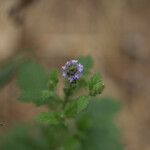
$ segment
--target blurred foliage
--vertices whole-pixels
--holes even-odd
[[[123,150],[123,147],[121,143],[120,142],[120,138],[119,131],[114,122],[114,118],[116,114],[119,110],[120,108],[120,104],[110,98],[103,98],[99,100],[95,100],[89,104],[87,111],[83,112],[79,118],[78,126],[81,131],[82,132],[83,132],[84,137],[82,143],[82,149],[85,150]]]
[[[39,65],[33,62],[24,62],[20,68],[19,67],[18,74],[18,83],[22,93],[20,97],[19,96],[19,100],[26,102],[33,102],[38,105],[42,105],[43,103],[43,101],[41,101],[42,95],[42,90],[46,89],[47,82],[48,78],[48,75],[43,68]]]
[[[89,82],[88,81],[89,89],[90,93],[88,93],[92,96],[94,96],[98,94],[101,94],[104,88],[104,84],[100,75],[98,74],[94,74],[91,78]]]
[[[71,138],[70,131],[68,135],[68,129],[63,125],[52,126],[44,125],[39,125],[28,127],[22,127],[24,126],[17,127],[11,132],[7,135],[1,138],[0,145],[0,150],[18,150],[16,149],[23,150],[54,150],[55,146],[60,144],[65,143],[62,149],[67,150],[123,150],[123,147],[120,142],[120,136],[117,128],[114,122],[114,117],[120,108],[120,104],[112,99],[104,98],[99,99],[93,99],[92,101],[86,110],[77,116],[77,120],[76,123],[78,131],[77,135]],[[57,123],[57,120],[53,120],[54,123]],[[78,140],[80,136],[81,140]],[[73,130],[72,128],[69,130]]]
[[[19,98],[22,102],[31,102],[37,105],[37,106],[44,105],[48,106],[48,111],[40,113],[36,118],[36,123],[29,127],[18,127],[10,133],[3,138],[0,143],[0,149],[5,150],[34,150],[32,149],[40,150],[42,149],[47,150],[123,150],[120,140],[119,134],[116,126],[113,121],[114,116],[120,107],[118,103],[110,99],[94,99],[94,96],[101,94],[104,88],[104,84],[102,78],[99,74],[95,74],[89,77],[90,70],[93,64],[93,59],[89,56],[85,57],[80,57],[79,62],[83,64],[85,71],[83,77],[75,83],[70,83],[64,79],[64,96],[59,96],[57,91],[58,77],[58,70],[51,70],[50,74],[45,71],[42,66],[32,61],[25,61],[19,68],[17,72],[17,79],[21,94]],[[86,90],[84,94],[77,94],[82,89]]]
[[[76,99],[76,100],[69,102],[68,103],[66,106],[64,112],[65,110],[65,115],[68,117],[72,117],[77,115],[75,114],[78,114],[83,110],[86,108],[89,103],[89,99],[85,96],[81,96]]]

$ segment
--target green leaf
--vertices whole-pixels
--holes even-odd
[[[44,90],[43,92],[42,90],[42,100],[47,103],[48,101],[49,103],[50,99],[55,99],[56,96],[54,92],[48,90]]]
[[[58,71],[54,69],[55,70],[53,70],[50,72],[48,85],[50,90],[55,90],[56,87],[58,82]]]
[[[44,90],[43,92],[42,90],[42,102],[43,104],[47,104],[48,105],[50,109],[55,110],[59,109],[62,105],[62,101],[60,97],[53,91],[48,90]]]
[[[38,105],[40,105],[40,101],[41,99],[41,104],[43,104],[42,101],[42,91],[46,89],[47,87],[48,75],[43,68],[39,65],[33,62],[25,62],[20,68],[18,72],[18,83],[21,90],[21,95],[19,99],[26,102],[33,102]]]
[[[89,100],[87,96],[82,96],[78,98],[77,103],[77,113],[79,113],[85,109],[86,109],[89,103]]]
[[[83,57],[85,56],[81,57],[78,59],[80,63],[84,66],[84,74],[88,74],[93,65],[93,62],[92,57],[88,56]]]
[[[78,98],[79,99],[74,100],[66,105],[65,110],[65,115],[68,117],[72,117],[76,115],[82,111],[88,106],[89,100],[87,96],[82,96]]]
[[[52,112],[44,112],[40,114],[37,118],[37,120],[39,123],[51,125],[58,125],[60,122],[60,115],[58,113]]]
[[[101,94],[104,88],[104,84],[102,80],[100,75],[98,74],[94,74],[91,78],[88,84],[89,86],[89,95],[94,96],[98,95],[96,94]]]

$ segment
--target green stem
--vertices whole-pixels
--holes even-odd
[[[65,86],[64,91],[65,97],[64,98],[63,109],[65,107],[69,100],[69,98],[71,95],[72,90],[72,86],[69,82],[69,85],[68,82]]]
[[[66,82],[64,90],[65,98],[64,97],[63,109],[65,107],[68,102],[71,95],[73,95],[73,93],[76,88],[76,83],[70,83]]]

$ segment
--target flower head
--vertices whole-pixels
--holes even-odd
[[[82,76],[83,72],[83,65],[78,62],[78,60],[71,60],[67,62],[66,63],[63,67],[62,65],[62,76],[70,81],[68,82],[75,82]]]

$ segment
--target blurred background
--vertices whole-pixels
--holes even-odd
[[[122,105],[122,109],[116,122],[121,129],[122,141],[126,150],[150,150],[150,98],[149,94],[150,90],[150,71],[149,67],[150,61],[150,29],[150,1],[148,0],[65,0],[0,0],[0,64],[3,65],[16,57],[22,55],[33,57],[44,66],[48,69],[61,66],[65,61],[72,58],[76,58],[82,55],[91,55],[95,62],[94,70],[100,71],[103,75],[106,86],[104,94],[115,98],[121,101]],[[4,132],[13,125],[19,122],[27,122],[32,119],[35,114],[43,108],[37,108],[31,104],[23,104],[17,101],[18,92],[15,76],[11,81],[0,89],[0,122],[4,123],[4,126],[0,128],[0,132]]]

